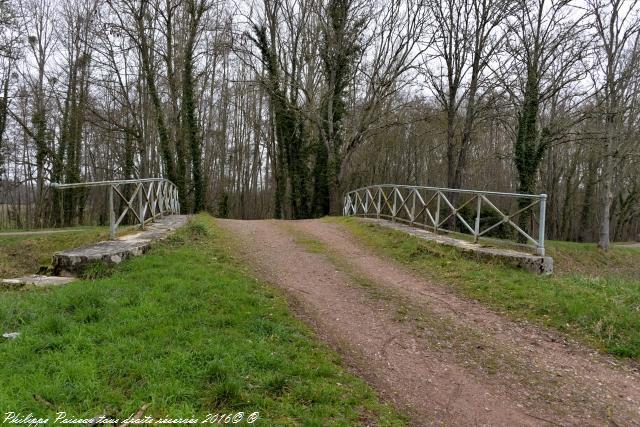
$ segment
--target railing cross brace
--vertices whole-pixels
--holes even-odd
[[[345,193],[343,214],[369,216],[374,215],[379,219],[383,217],[396,221],[404,221],[412,225],[417,223],[426,228],[430,228],[437,234],[440,230],[449,232],[454,230],[446,230],[446,225],[450,218],[458,220],[473,237],[474,242],[478,242],[480,237],[484,236],[497,227],[506,224],[532,244],[539,255],[544,255],[545,214],[546,210],[546,194],[537,195],[429,187],[384,184],[365,187]],[[533,237],[535,230],[528,232],[513,221],[514,217],[534,208],[537,204],[539,208],[539,217],[537,239]],[[512,199],[528,199],[532,202],[510,214],[502,212],[494,203],[489,200],[490,197],[500,197]],[[483,203],[499,214],[502,219],[482,230],[482,211]],[[459,205],[455,206],[444,193],[455,193],[472,196]],[[475,200],[475,217],[471,219],[463,217],[462,213],[464,208]],[[441,209],[441,203],[445,204],[449,212],[442,220]],[[434,200],[436,205],[434,214],[429,208]],[[424,221],[416,223],[424,212]],[[393,201],[389,200],[393,194]],[[434,193],[428,198],[430,192]],[[424,199],[421,192],[425,194]]]

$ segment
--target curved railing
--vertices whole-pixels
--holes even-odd
[[[143,179],[136,179],[105,181],[97,181],[65,184],[55,183],[50,184],[52,188],[61,189],[82,188],[109,186],[108,201],[108,206],[110,222],[110,239],[114,239],[116,235],[116,230],[128,213],[132,213],[142,229],[148,223],[165,214],[180,214],[180,207],[177,186],[172,182],[163,178],[147,178]],[[124,185],[134,185],[133,190],[129,196],[125,196],[123,189]],[[120,212],[116,213],[115,208],[117,199],[122,202],[117,205]]]
[[[466,234],[471,234],[477,243],[481,237],[494,237],[500,231],[501,235],[515,234],[514,239],[518,241],[525,241],[527,246],[534,248],[537,254],[544,255],[546,194],[537,195],[429,187],[383,184],[360,188],[346,193],[344,197],[343,215],[350,217],[355,215],[389,219],[393,221],[400,221],[430,229],[435,232],[453,232],[460,231]]]

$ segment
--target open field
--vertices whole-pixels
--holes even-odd
[[[548,242],[548,254],[554,257],[556,274],[548,277],[541,277],[513,268],[492,264],[486,264],[467,259],[457,250],[428,242],[403,233],[350,218],[330,218],[329,220],[346,226],[357,238],[370,247],[407,265],[429,279],[444,286],[451,286],[465,295],[478,300],[492,308],[516,318],[525,319],[549,326],[585,341],[599,349],[616,355],[640,359],[640,250],[632,248],[614,247],[608,255],[600,251],[592,244]]]
[[[337,355],[315,340],[308,329],[292,317],[283,298],[272,288],[257,281],[223,247],[230,237],[215,226],[211,218],[199,215],[193,222],[143,257],[138,257],[118,267],[111,277],[98,280],[77,282],[62,288],[28,291],[0,291],[0,330],[19,331],[24,335],[13,341],[0,342],[0,409],[46,416],[63,409],[70,415],[89,418],[101,414],[124,418],[145,407],[144,415],[156,417],[204,417],[210,413],[260,412],[260,425],[404,425],[406,420],[387,406],[381,404],[370,387],[343,369]]]

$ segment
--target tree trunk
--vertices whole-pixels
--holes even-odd
[[[175,163],[172,151],[172,146],[165,120],[160,99],[155,82],[155,76],[152,68],[150,56],[150,49],[145,30],[144,20],[146,12],[146,0],[142,2],[140,13],[135,16],[140,46],[140,55],[148,92],[154,107],[155,118],[160,144],[160,150],[167,178],[178,186],[179,195],[183,195],[187,192],[183,182],[178,182]]]
[[[183,88],[182,98],[184,116],[183,125],[185,128],[186,144],[189,146],[191,155],[191,165],[194,189],[194,200],[193,207],[194,213],[205,210],[204,179],[202,172],[202,145],[196,115],[196,102],[194,94],[195,84],[193,73],[193,61],[195,45],[199,23],[201,17],[203,12],[202,5],[196,5],[194,0],[187,1],[187,6],[191,20],[190,24],[189,33],[184,51],[184,59],[182,80]]]

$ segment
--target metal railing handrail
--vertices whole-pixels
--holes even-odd
[[[404,188],[418,188],[427,190],[471,194],[476,194],[481,193],[486,195],[501,196],[536,199],[546,198],[548,196],[543,193],[538,195],[534,194],[504,192],[488,191],[480,190],[460,189],[444,188],[440,187],[420,186],[385,184],[376,185],[361,187],[357,189],[349,191],[347,194],[352,192],[361,191],[371,187],[383,187],[387,188],[391,187]]]
[[[142,183],[166,181],[174,185],[170,180],[163,178],[144,178],[142,179],[126,179],[120,180],[98,181],[94,181],[75,183],[61,183],[53,182],[49,185],[53,188],[60,189],[75,188],[92,187],[112,185],[134,184],[142,182]]]
[[[447,225],[458,220],[473,237],[475,242],[487,236],[489,232],[504,224],[512,228],[535,248],[536,253],[543,256],[545,252],[544,244],[545,236],[546,194],[529,194],[420,186],[382,184],[363,187],[348,192],[344,195],[343,216],[372,216],[389,218],[393,221],[401,221],[431,229],[435,232],[444,231],[452,232],[457,230],[447,230]],[[538,235],[535,239],[533,231],[528,232],[512,220],[520,214],[530,215],[537,204],[539,206]],[[504,197],[512,199],[526,199],[531,202],[520,203],[514,213],[505,213],[497,205],[501,204],[490,201],[490,197]],[[482,231],[481,223],[483,204],[502,218]],[[463,217],[460,212],[475,201],[475,222]],[[444,193],[454,193],[472,195],[457,207],[458,200],[448,198]],[[433,193],[430,198],[428,193]],[[423,221],[419,222],[422,215]],[[440,215],[444,209],[444,215]]]
[[[57,189],[66,189],[109,186],[108,204],[110,228],[109,235],[111,240],[115,239],[117,228],[130,211],[139,222],[140,228],[144,229],[145,224],[153,221],[158,217],[167,213],[172,214],[180,214],[180,207],[177,186],[169,180],[164,178],[143,178],[139,179],[130,179],[106,181],[94,181],[78,183],[51,183],[51,187]],[[116,217],[114,200],[116,196],[124,202],[124,210]],[[125,196],[119,186],[133,184],[135,188],[131,196]],[[137,196],[137,210],[134,205]]]

